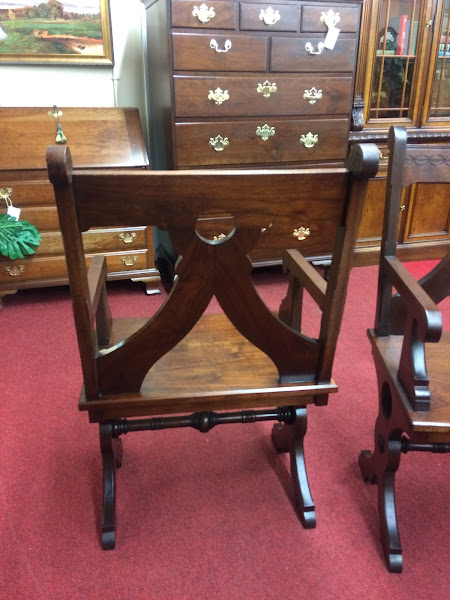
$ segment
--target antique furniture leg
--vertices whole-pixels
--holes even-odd
[[[104,550],[114,549],[115,545],[115,469],[120,467],[122,462],[122,441],[118,438],[113,438],[112,432],[113,427],[111,423],[99,424],[100,438],[100,444],[103,462],[103,511],[101,531],[102,533],[102,546]]]
[[[306,407],[300,407],[295,409],[295,422],[292,424],[275,424],[272,430],[272,440],[276,448],[280,452],[290,452],[291,473],[293,482],[296,507],[302,524],[304,528],[314,528],[316,524],[315,507],[309,487],[307,476],[303,444],[303,440],[307,429],[307,411]]]
[[[360,470],[365,481],[378,485],[378,507],[380,519],[381,539],[387,566],[389,571],[398,573],[402,571],[402,549],[397,524],[395,500],[395,475],[400,463],[400,455],[402,450],[401,435],[401,430],[394,425],[390,420],[392,404],[389,388],[387,384],[383,384],[380,388],[380,407],[375,429],[375,448],[373,453],[365,449],[360,453],[359,462]]]

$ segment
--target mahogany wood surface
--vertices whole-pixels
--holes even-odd
[[[365,450],[360,454],[360,467],[364,479],[378,485],[378,505],[380,516],[382,545],[388,569],[393,572],[401,572],[403,564],[401,543],[397,525],[395,498],[395,474],[399,466],[401,452],[415,451],[450,452],[450,333],[443,330],[442,316],[437,304],[450,294],[450,252],[418,283],[405,268],[397,256],[397,237],[400,209],[404,187],[419,182],[434,185],[450,182],[449,147],[428,145],[415,146],[407,144],[406,130],[402,128],[391,128],[389,136],[390,154],[380,260],[375,327],[367,332],[372,344],[379,389],[379,412],[375,427],[375,448],[373,453]]]
[[[347,168],[283,170],[215,170],[171,171],[81,170],[73,168],[68,147],[49,146],[47,154],[49,180],[53,183],[67,262],[84,383],[79,408],[88,412],[91,422],[99,422],[104,474],[103,548],[114,548],[114,490],[118,451],[114,439],[128,431],[190,425],[206,432],[213,424],[274,419],[284,424],[273,434],[277,449],[290,452],[297,510],[304,527],[314,527],[315,516],[304,464],[303,441],[306,431],[306,404],[324,405],[337,387],[332,378],[332,364],[341,323],[354,246],[368,179],[374,175],[379,164],[376,146],[354,146]],[[82,233],[114,224],[123,227],[159,226],[169,232],[180,257],[173,286],[163,306],[150,318],[111,319],[105,287],[105,261],[96,256],[87,272]],[[327,215],[334,223],[333,259],[326,282],[297,251],[288,253],[285,268],[298,287],[310,290],[322,313],[319,337],[309,337],[300,330],[300,304],[290,292],[280,308],[279,316],[268,309],[252,283],[250,254],[267,227],[290,224],[297,208],[319,212],[330,201],[334,210]],[[224,214],[234,225],[224,237],[214,240],[206,238],[200,222],[207,214]],[[223,311],[217,315],[204,314],[214,295]],[[212,413],[232,409],[243,409],[242,413]]]

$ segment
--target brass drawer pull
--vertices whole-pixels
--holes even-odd
[[[324,44],[323,42],[319,42],[317,47],[317,51],[314,51],[313,48],[312,44],[308,41],[305,45],[305,49],[308,54],[313,55],[320,55],[322,52],[324,48]]]
[[[121,262],[126,266],[132,266],[137,262],[138,258],[137,256],[122,256],[121,258]]]
[[[229,100],[229,94],[228,90],[223,90],[219,87],[215,89],[217,90],[210,90],[208,96],[208,100],[213,100],[216,105],[220,105],[227,100]]]
[[[262,9],[260,13],[259,18],[261,20],[266,24],[264,25],[270,26],[275,24],[281,19],[280,14],[278,10],[274,10],[273,8],[269,6],[266,10]]]
[[[125,244],[131,243],[135,240],[136,236],[136,233],[134,232],[123,232],[119,234],[119,239],[125,243],[127,243]]]
[[[11,201],[10,197],[13,193],[13,189],[8,187],[9,188],[0,188],[0,199],[5,200],[7,206],[11,206]]]
[[[261,84],[261,83],[258,84],[257,89],[257,93],[262,93],[264,98],[268,98],[273,93],[277,92],[277,87],[276,83],[270,83],[267,79],[266,81]]]
[[[195,6],[192,12],[192,16],[197,17],[200,22],[204,24],[208,22],[215,17],[215,11],[213,7],[209,7],[203,3],[199,7]]]
[[[299,141],[304,144],[305,148],[312,148],[317,142],[318,144],[318,136],[317,134],[313,134],[309,131],[307,135],[302,134]]]
[[[309,227],[305,228],[306,227],[301,227],[297,229],[294,229],[293,233],[293,237],[297,238],[300,241],[304,240],[309,236],[311,232]]]
[[[215,151],[219,152],[223,151],[225,147],[229,146],[229,141],[227,137],[223,138],[220,134],[214,138],[210,138],[209,143],[210,146],[213,147]]]
[[[275,135],[275,128],[270,126],[267,124],[263,125],[265,126],[258,126],[256,130],[256,135],[261,137],[263,141],[265,141],[270,137]]]
[[[224,45],[224,49],[220,49],[216,40],[212,39],[210,42],[210,47],[218,53],[224,53],[228,52],[231,48],[232,47],[232,43],[228,38],[225,42]]]
[[[8,267],[4,267],[4,269],[9,275],[14,277],[19,275],[25,272],[25,268],[24,265],[13,265],[15,266]]]
[[[323,96],[322,94],[322,90],[318,90],[314,87],[313,87],[309,90],[305,90],[303,96],[304,99],[309,101],[310,104],[315,104],[317,100],[321,100]]]
[[[226,236],[224,233],[219,233],[221,234],[215,235],[213,237],[213,241],[218,241],[222,240],[227,237]]]

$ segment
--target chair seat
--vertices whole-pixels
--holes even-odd
[[[425,434],[428,441],[440,441],[441,435],[450,433],[450,402],[447,385],[450,378],[450,332],[444,330],[440,342],[427,344],[426,353],[427,370],[430,381],[429,385],[431,397],[429,411],[417,411],[413,410],[405,394],[402,394],[403,407],[410,426],[409,434],[417,432]],[[391,379],[396,383],[403,340],[403,335],[393,335],[379,338],[371,328],[368,332],[376,358],[383,364]]]
[[[312,402],[315,395],[337,392],[338,388],[333,379],[328,383],[318,384],[314,381],[291,384],[280,384],[278,372],[271,359],[240,334],[224,314],[203,315],[191,331],[181,342],[154,364],[144,380],[140,393],[133,395],[129,394],[103,395],[101,400],[86,401],[82,392],[79,406],[81,410],[95,411],[99,419],[120,417],[125,407],[127,416],[152,415],[208,410],[223,410],[254,407],[264,408],[276,405],[272,394],[276,393],[277,405],[304,405]],[[113,319],[111,346],[131,335],[147,322],[148,318],[134,319]]]

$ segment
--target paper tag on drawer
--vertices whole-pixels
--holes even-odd
[[[341,30],[335,27],[331,28],[330,27],[324,41],[324,47],[331,50],[334,49],[335,44],[338,38],[340,31]]]
[[[19,220],[21,209],[13,206],[11,205],[9,205],[7,209],[7,214],[13,217],[17,220]]]

